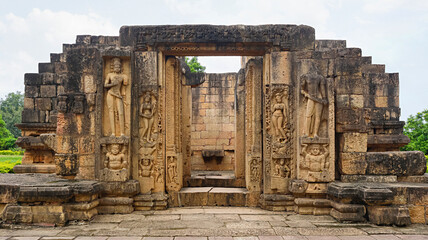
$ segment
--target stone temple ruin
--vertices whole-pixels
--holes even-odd
[[[51,63],[39,63],[39,73],[25,74],[25,99],[21,125],[22,135],[16,143],[26,150],[22,164],[14,168],[15,174],[0,174],[0,213],[3,222],[22,223],[50,223],[63,224],[73,220],[88,220],[97,214],[129,213],[133,211],[160,210],[170,207],[191,206],[238,206],[259,207],[275,211],[293,211],[299,214],[330,215],[340,221],[369,221],[376,224],[407,225],[413,223],[428,223],[428,177],[425,173],[426,161],[422,152],[398,152],[410,140],[402,134],[404,122],[400,121],[398,73],[385,73],[385,65],[371,64],[371,57],[362,57],[360,48],[346,48],[346,42],[341,40],[315,40],[315,29],[302,25],[224,26],[202,25],[176,26],[123,26],[119,36],[78,36],[75,44],[64,44],[62,54],[51,54]],[[242,56],[242,68],[239,72],[221,74],[191,73],[182,56]]]

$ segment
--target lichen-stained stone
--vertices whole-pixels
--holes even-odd
[[[366,159],[366,153],[350,152],[348,153],[340,153],[339,158],[339,169],[342,174],[351,175],[366,174],[366,170],[368,165]]]
[[[367,174],[380,175],[391,175],[404,176],[419,175],[423,175],[426,169],[426,159],[422,152],[414,151],[412,152],[386,152],[382,153],[378,152],[371,152],[367,153]]]
[[[7,222],[57,222],[61,224],[71,220],[88,220],[98,213],[128,213],[135,210],[156,210],[174,206],[229,205],[258,206],[275,211],[293,211],[303,214],[329,214],[341,221],[362,221],[368,218],[371,223],[406,225],[409,221],[422,223],[428,211],[426,160],[421,152],[397,152],[409,139],[403,135],[404,122],[400,121],[398,73],[385,73],[385,65],[371,64],[372,57],[363,57],[360,48],[347,48],[345,40],[315,40],[315,29],[302,25],[219,26],[213,25],[170,25],[166,26],[123,26],[118,37],[79,35],[74,44],[64,44],[63,53],[52,54],[50,63],[39,63],[39,73],[25,74],[24,81],[26,86],[21,128],[23,136],[16,142],[26,150],[22,165],[15,168],[16,173],[56,171],[63,179],[38,176],[32,179],[27,175],[8,176],[7,184],[0,183],[0,208],[6,215]],[[216,74],[191,73],[182,56],[223,55],[243,56],[239,73]],[[217,176],[196,176],[191,172],[197,168],[204,170],[229,170],[231,177]],[[222,152],[211,156],[202,153],[207,151]],[[191,188],[209,186],[205,189]]]
[[[78,173],[78,168],[79,164],[78,159],[76,154],[56,154],[55,157],[55,163],[57,167],[56,169],[56,173],[60,175],[66,176],[75,175]]]
[[[350,132],[352,133],[343,133],[340,137],[339,142],[340,140],[340,151],[343,152],[366,152],[367,150],[367,133],[355,133]]]
[[[108,196],[133,196],[139,193],[139,182],[136,180],[129,180],[125,182],[108,182],[102,183],[103,189],[103,193],[107,195]]]
[[[56,86],[54,85],[42,85],[40,88],[40,96],[44,98],[49,97],[56,97]]]
[[[411,220],[409,212],[409,209],[405,207],[383,206],[368,206],[367,208],[368,212],[368,216],[370,221],[371,222],[378,225],[389,225],[406,226],[411,224]]]

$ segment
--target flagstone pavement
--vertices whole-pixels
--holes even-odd
[[[406,227],[377,226],[369,223],[340,223],[328,216],[299,215],[287,212],[273,212],[255,208],[233,207],[189,207],[185,208],[172,208],[162,211],[153,211],[145,212],[137,211],[130,214],[98,215],[90,222],[73,222],[63,227],[47,226],[3,225],[0,229],[0,240],[87,240],[91,239],[96,240],[293,240],[322,240],[326,239],[347,240],[373,240],[428,239],[428,225],[416,224]]]

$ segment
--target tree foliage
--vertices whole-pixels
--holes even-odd
[[[185,57],[185,61],[188,66],[190,67],[191,72],[205,72],[206,67],[201,65],[198,61],[198,59],[197,57],[193,57],[190,59],[187,57]]]
[[[14,93],[12,92],[7,95],[5,99],[1,99],[0,102],[0,114],[1,114],[6,125],[6,127],[15,138],[19,137],[21,135],[21,131],[14,125],[21,122],[21,115],[23,108],[24,95],[22,93],[18,92]]]
[[[6,127],[6,125],[1,116],[0,114],[0,150],[5,150],[13,148],[15,145],[16,138],[12,135]]]
[[[404,127],[404,134],[410,138],[410,143],[402,148],[402,150],[409,151],[422,151],[426,155],[428,155],[428,109],[421,112],[416,114],[415,116],[411,115],[407,120],[406,124]]]

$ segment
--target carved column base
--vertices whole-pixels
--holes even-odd
[[[294,201],[294,196],[290,195],[276,194],[262,194],[260,197],[260,202],[261,208],[268,210],[275,211],[293,211],[295,210]]]
[[[141,194],[134,197],[134,202],[133,204],[136,211],[140,211],[159,210],[164,210],[167,208],[168,202],[168,195],[167,195],[163,193],[151,193],[146,194]]]
[[[296,210],[295,208],[296,213],[304,215],[329,215],[331,210],[331,205],[330,200],[326,199],[322,199],[302,198],[295,198],[294,202],[296,206]]]
[[[129,197],[106,197],[99,199],[100,203],[97,209],[99,214],[123,214],[130,213],[134,211],[134,208],[132,204],[133,203],[133,199]]]

